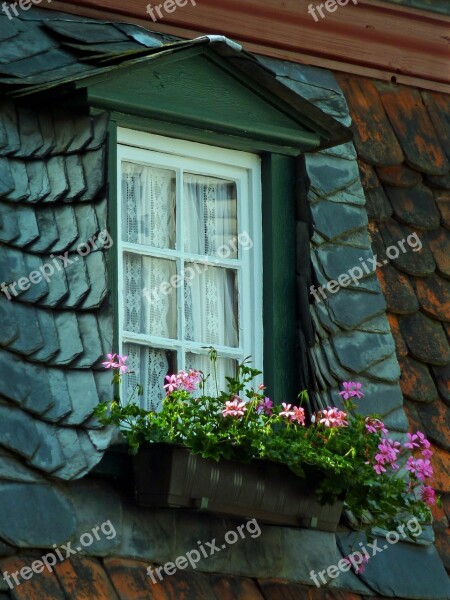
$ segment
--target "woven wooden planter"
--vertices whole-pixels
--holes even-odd
[[[135,492],[138,504],[145,507],[172,507],[204,510],[222,516],[232,516],[246,518],[255,518],[265,523],[318,529],[326,531],[335,531],[341,515],[343,502],[323,506],[317,501],[313,486],[306,480],[295,476],[286,466],[266,461],[258,461],[248,464],[225,461],[216,462],[191,454],[185,448],[161,444],[151,444],[141,448],[134,460]]]

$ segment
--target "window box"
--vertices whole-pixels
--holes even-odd
[[[142,445],[134,459],[135,492],[137,503],[141,506],[151,508],[183,508],[203,510],[217,515],[230,517],[255,518],[265,523],[288,526],[295,526],[335,532],[342,512],[343,501],[330,505],[321,505],[315,496],[313,476],[305,480],[295,475],[286,466],[266,461],[254,461],[249,464],[227,461],[217,462],[192,454],[185,448],[163,444]]]

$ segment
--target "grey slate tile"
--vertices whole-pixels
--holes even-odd
[[[363,573],[359,574],[360,579],[381,596],[393,596],[407,598],[419,598],[425,600],[443,600],[450,597],[450,582],[435,547],[401,542],[389,545],[384,538],[377,538],[379,548],[384,550],[381,552],[377,552],[376,556],[369,560]],[[363,534],[353,532],[338,535],[338,543],[343,556],[347,556],[360,542],[364,544],[366,541]],[[413,521],[410,525],[411,531],[418,531]],[[405,526],[405,531],[409,530]],[[433,582],[431,587],[429,582]],[[399,538],[403,537],[399,534]],[[394,539],[393,535],[390,539]]]
[[[159,47],[162,45],[162,41],[158,35],[148,31],[144,28],[140,26],[135,25],[126,23],[115,23],[115,27],[126,34],[141,45],[152,48],[155,47]]]
[[[40,149],[36,154],[36,157],[43,158],[48,156],[53,149],[56,143],[55,138],[55,133],[53,121],[51,113],[48,111],[39,111],[37,114],[39,121],[41,132],[43,139],[43,145]]]
[[[55,206],[53,212],[58,233],[58,239],[51,249],[54,254],[61,253],[68,249],[78,237],[78,230],[74,211],[71,205],[67,205],[65,206]]]
[[[104,452],[100,451],[95,448],[86,432],[82,430],[78,431],[78,435],[80,446],[86,460],[88,469],[89,471],[95,467],[101,460],[103,456]]]
[[[34,210],[39,233],[39,237],[26,249],[33,251],[31,252],[43,253],[52,248],[59,238],[59,233],[53,212],[52,207],[48,206],[44,208],[35,208]]]
[[[0,537],[15,546],[26,547],[51,547],[55,544],[63,544],[74,534],[76,527],[76,519],[73,506],[68,497],[56,485],[42,484],[16,483],[0,483],[0,493],[2,497],[3,510],[0,519]],[[28,510],[31,505],[34,510]]]
[[[52,396],[49,387],[48,377],[45,368],[35,366],[25,362],[17,356],[4,350],[0,349],[0,379],[2,382],[2,395],[10,400],[23,406],[30,412],[37,414],[41,414],[46,411],[54,404],[55,400]],[[24,378],[24,372],[27,372],[27,378]]]
[[[59,421],[70,413],[72,409],[72,404],[66,378],[66,371],[54,368],[47,369],[48,378],[52,396],[58,399],[51,408],[41,415],[41,418],[46,421],[55,422]]]
[[[43,363],[47,363],[59,352],[60,348],[58,335],[52,312],[40,309],[39,308],[36,312],[39,326],[43,341],[43,347],[30,356],[30,360]]]
[[[109,120],[109,115],[106,111],[93,116],[92,118],[93,134],[93,138],[89,143],[87,147],[88,150],[97,150],[104,145],[106,138],[108,128]]]
[[[381,333],[386,334],[391,332],[390,325],[388,320],[385,314],[382,314],[359,325],[358,330],[371,333]]]
[[[85,260],[90,284],[90,288],[88,292],[80,306],[81,310],[88,310],[100,307],[108,292],[106,264],[103,251],[99,251],[97,252],[92,252],[86,256]]]
[[[25,412],[18,408],[0,404],[0,441],[1,445],[28,459],[34,455],[39,446],[40,442],[35,420]]]
[[[65,202],[71,202],[79,197],[86,191],[87,187],[82,161],[79,155],[71,155],[66,158],[67,174],[69,185],[69,190],[64,199]]]
[[[29,57],[25,57],[20,60],[16,60],[7,64],[0,64],[0,73],[4,76],[14,76],[16,81],[23,80],[27,81],[28,78],[36,75],[40,76],[44,72],[52,71],[74,65],[78,66],[78,60],[74,55],[64,50],[55,48],[49,50]],[[48,69],[51,64],[52,69]]]
[[[103,355],[103,351],[100,338],[100,333],[98,329],[97,321],[95,315],[91,313],[79,313],[77,317],[82,342],[84,350],[83,354],[71,364],[71,368],[77,369],[90,367],[98,361]]]
[[[119,41],[125,41],[128,39],[127,35],[118,30],[117,28],[111,27],[109,23],[98,23],[86,22],[84,23],[72,20],[66,22],[62,21],[46,21],[45,27],[65,38],[76,40],[80,42],[97,43]]]
[[[2,122],[7,134],[8,142],[7,147],[2,147],[2,154],[9,155],[17,151],[20,147],[20,143],[16,109],[14,104],[11,100],[0,99],[0,111]]]
[[[58,270],[58,268],[50,257],[44,257],[43,264],[44,269],[48,272],[48,294],[40,301],[40,305],[50,308],[54,308],[60,304],[69,294],[69,290],[65,270],[63,269]],[[50,278],[50,265],[54,267],[54,271]],[[61,266],[59,261],[57,264]]]
[[[92,117],[85,115],[73,115],[73,120],[74,138],[68,147],[66,151],[67,154],[75,153],[85,149],[93,138],[94,133],[92,121]]]
[[[13,192],[15,183],[12,175],[9,160],[6,158],[0,158],[0,197],[6,196]]]
[[[348,246],[365,249],[371,249],[371,242],[367,230],[359,230],[355,231],[341,235],[334,240],[335,243],[341,245]]]
[[[1,15],[0,40],[2,42],[11,38],[17,35],[21,30],[16,21],[7,18],[6,15]]]
[[[55,312],[54,317],[59,339],[60,352],[53,358],[50,364],[59,366],[68,365],[75,359],[82,354],[83,350],[76,314],[72,312],[67,311],[63,312]]]
[[[20,147],[15,154],[16,157],[29,158],[38,152],[42,147],[44,142],[39,125],[39,120],[34,109],[28,108],[18,107],[17,112],[19,131]]]
[[[76,136],[72,115],[69,111],[57,108],[52,108],[52,115],[55,134],[55,145],[52,151],[52,155],[60,154],[64,154],[73,142]]]
[[[27,201],[31,203],[40,202],[47,197],[51,190],[50,181],[48,175],[46,164],[44,161],[38,160],[26,161],[26,169],[28,177],[30,189],[29,195]]]
[[[54,425],[50,425],[41,421],[36,421],[35,424],[40,440],[38,448],[32,458],[27,461],[30,465],[38,469],[47,473],[51,473],[65,465],[65,458],[60,445],[57,435],[57,429]]]
[[[78,244],[82,242],[87,242],[89,239],[97,234],[100,228],[97,219],[97,215],[93,203],[74,203],[74,210],[79,236],[70,249],[72,251],[76,251]]]
[[[10,300],[6,299],[5,295],[1,294],[0,297],[0,321],[3,325],[0,329],[0,346],[7,347],[20,337],[20,330],[19,323],[16,322],[15,319],[11,318],[13,311],[10,305]]]
[[[82,201],[88,201],[93,200],[103,187],[105,175],[105,148],[101,147],[99,150],[89,151],[82,156],[83,167],[86,179],[87,189],[79,198]]]
[[[44,478],[36,471],[28,467],[19,460],[14,454],[1,449],[0,450],[0,480],[22,482],[44,482]],[[3,553],[0,546],[0,555],[3,556]]]
[[[11,204],[7,203],[0,202],[0,242],[8,243],[18,237],[19,233],[18,225],[16,217],[16,206]]]
[[[44,31],[40,30],[37,36],[35,27],[32,27],[20,33],[6,43],[2,44],[2,51],[0,59],[0,72],[5,72],[15,74],[13,69],[8,69],[8,65],[26,59],[30,60],[32,57],[39,56],[51,49],[57,48],[58,42],[53,39]]]
[[[64,157],[60,156],[56,156],[50,158],[47,162],[47,169],[51,191],[49,195],[45,198],[45,202],[53,202],[64,197],[69,190],[69,184],[67,176],[65,161]]]
[[[78,433],[72,428],[64,427],[66,428],[57,428],[57,434],[65,459],[65,465],[60,469],[54,472],[53,475],[65,480],[69,480],[79,478],[86,474],[89,470],[87,462],[78,437]]]
[[[392,383],[376,381],[367,378],[362,375],[358,375],[357,378],[352,378],[362,383],[364,398],[358,402],[357,412],[362,415],[379,414],[384,418],[387,415],[398,409],[403,408],[403,396],[400,387],[398,383]]]
[[[339,381],[347,381],[352,379],[350,372],[343,367],[340,362],[336,352],[332,344],[331,340],[326,340],[321,343],[322,348],[327,360],[329,371],[332,376]]]
[[[328,240],[332,240],[340,236],[345,233],[361,229],[366,229],[368,224],[367,213],[363,208],[342,204],[338,204],[324,200],[315,204],[311,207],[315,229],[324,237]]]
[[[328,303],[330,316],[335,323],[341,328],[345,330],[351,330],[362,324],[366,321],[374,317],[385,313],[386,307],[386,303],[383,294],[369,294],[363,291],[340,289],[337,293],[328,295]]]
[[[17,250],[4,245],[0,245],[0,256],[1,276],[6,284],[8,284],[16,281],[26,273],[26,267],[23,258],[23,253]],[[7,293],[12,297],[11,291]]]
[[[398,408],[382,419],[384,423],[390,432],[394,431],[402,433],[406,433],[409,429],[409,422],[406,416],[405,412],[403,408]]]
[[[395,353],[395,346],[394,341],[391,335],[374,334],[356,331],[334,335],[332,342],[340,363],[345,368],[355,373],[362,373],[375,364]]]
[[[316,154],[306,153],[305,156],[307,172],[310,180],[310,192],[315,194],[320,198],[326,198],[340,191],[347,190],[354,184],[360,184],[360,179],[358,165],[356,161],[349,161],[333,157]]]
[[[394,383],[398,382],[401,374],[400,369],[396,355],[394,354],[366,370],[363,375],[371,379]]]
[[[16,322],[19,326],[19,330],[20,334],[13,341],[8,344],[9,349],[26,356],[35,352],[43,347],[44,343],[41,333],[37,317],[36,310],[33,306],[27,304],[9,301],[2,298],[0,302],[3,311],[6,307],[6,318],[12,322]]]
[[[0,115],[0,156],[2,152],[7,146],[8,142],[8,138],[5,125],[4,124]]]
[[[373,273],[373,268],[372,264],[373,254],[371,250],[367,249],[354,248],[347,246],[341,246],[334,244],[328,244],[317,249],[316,253],[324,272],[330,280],[337,280],[340,275],[346,274],[352,269],[359,269],[362,273],[360,280],[363,280]],[[359,271],[354,270],[353,273],[358,281]],[[363,262],[372,271],[368,273],[364,267]]]
[[[337,146],[325,149],[320,151],[320,153],[329,156],[333,156],[338,158],[342,158],[348,160],[357,160],[357,153],[355,148],[353,142],[348,142]],[[340,120],[345,125],[347,125],[347,119]],[[349,126],[351,122],[350,118],[350,120]]]
[[[29,181],[24,161],[17,159],[9,159],[9,165],[10,171],[14,184],[14,189],[4,196],[9,200],[17,202],[27,199],[30,193]]]
[[[20,236],[14,240],[14,245],[20,248],[24,247],[38,239],[39,235],[39,230],[34,209],[30,206],[21,205],[16,206],[16,217],[20,234]]]
[[[95,379],[92,371],[83,369],[83,370],[72,369],[66,372],[66,379],[71,400],[72,406],[72,411],[61,421],[65,425],[78,425],[82,423],[92,415],[94,409],[97,405],[99,401]],[[80,390],[84,390],[81,395]]]
[[[61,307],[68,309],[78,306],[82,300],[86,297],[90,290],[90,280],[87,269],[87,255],[86,259],[78,254],[71,254],[69,260],[74,261],[65,268],[65,272],[68,284],[69,294],[61,304]]]
[[[107,230],[108,220],[107,216],[108,214],[108,202],[105,197],[103,200],[95,202],[94,207],[97,216],[99,231]]]

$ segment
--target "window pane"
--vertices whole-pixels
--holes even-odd
[[[128,364],[132,373],[122,376],[123,388],[122,393],[127,402],[131,400],[147,410],[159,410],[165,394],[163,387],[166,375],[175,370],[173,362],[174,356],[170,351],[156,349],[129,343],[123,346],[123,353],[128,356]],[[134,391],[137,384],[141,384],[144,389],[144,395],[140,397]]]
[[[238,333],[237,275],[234,270],[190,263],[186,263],[184,272],[185,284],[185,338],[190,341],[200,342],[206,345],[223,345],[236,348],[239,344]]]
[[[124,253],[124,327],[125,331],[162,337],[176,338],[177,332],[176,309],[176,289],[171,285],[167,291],[164,284],[170,283],[171,278],[176,275],[176,266],[175,261],[142,256],[131,253]]]
[[[184,204],[185,250],[192,253],[223,258],[237,258],[237,191],[236,182],[227,180],[191,174],[184,174]]]
[[[175,171],[125,162],[122,162],[122,219],[123,225],[122,237],[124,241],[161,248],[175,248],[176,175]]]
[[[205,377],[210,374],[205,385],[205,394],[208,395],[216,396],[216,386],[214,378],[213,364],[209,358],[209,356],[200,355],[192,353],[186,353],[186,370],[191,369],[199,370],[203,372]],[[226,390],[228,383],[225,378],[227,376],[232,377],[236,375],[237,362],[232,359],[227,359],[218,357],[216,364],[218,391]]]

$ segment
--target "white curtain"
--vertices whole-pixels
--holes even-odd
[[[186,340],[198,342],[205,346],[225,345],[231,347],[238,347],[238,295],[235,269],[190,263],[183,264],[186,275],[184,291],[184,306],[177,308],[176,288],[169,293],[161,293],[160,286],[176,274],[176,261],[144,256],[127,251],[124,256],[124,331],[177,339],[177,315],[181,307],[185,310],[185,330],[183,334]],[[175,219],[176,203],[175,171],[133,164],[127,162],[122,165],[123,241],[159,248],[173,249],[177,247]],[[183,227],[185,251],[202,257],[237,258],[237,206],[236,183],[226,180],[189,174],[185,174],[183,188],[184,214]],[[125,378],[125,395],[129,398],[136,383],[143,383],[145,392],[142,406],[157,409],[163,397],[164,376],[169,372],[169,355],[166,351],[128,343],[123,351],[129,355],[129,365],[134,374]],[[225,376],[235,372],[235,361],[218,358],[218,371],[219,387],[223,389],[226,385]],[[189,353],[186,357],[186,368],[196,368],[208,372],[211,367],[208,358]],[[211,378],[208,384],[208,392],[213,393],[215,389]]]

